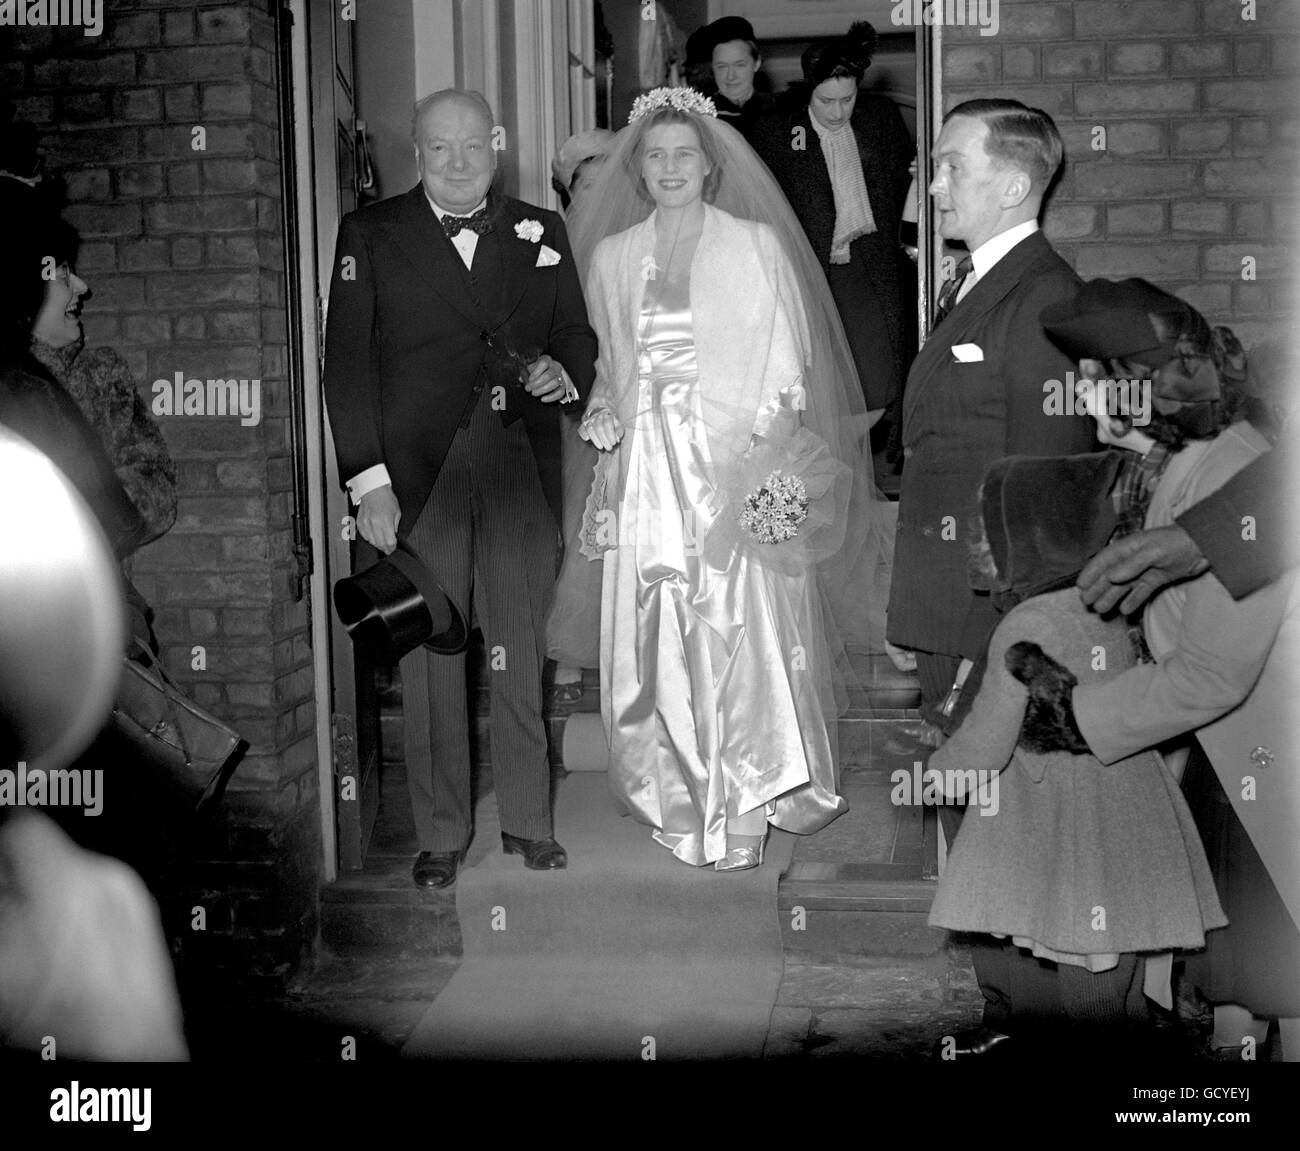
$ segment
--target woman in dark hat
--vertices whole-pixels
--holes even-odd
[[[755,81],[762,63],[752,25],[742,17],[728,16],[697,29],[687,40],[687,73],[693,85],[712,97],[719,118],[749,139],[757,118],[775,111],[776,103],[773,95],[755,90]]]
[[[901,279],[900,223],[915,149],[895,103],[884,97],[858,91],[877,44],[876,32],[866,21],[853,24],[846,36],[807,48],[802,57],[804,84],[792,87],[789,110],[758,119],[749,140],[781,185],[824,268],[850,343],[868,409],[879,414],[892,408],[889,424],[895,423],[910,354],[906,347]],[[878,444],[885,442],[887,429],[882,426],[873,437]]]

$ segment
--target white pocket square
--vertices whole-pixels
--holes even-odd
[[[554,266],[561,262],[561,257],[560,253],[546,245],[542,245],[535,265],[537,267],[541,267]]]
[[[984,362],[984,353],[978,344],[969,343],[955,345],[951,348],[955,362],[965,363]]]

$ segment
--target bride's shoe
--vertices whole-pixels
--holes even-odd
[[[723,858],[715,862],[715,870],[721,872],[731,872],[751,869],[758,866],[762,863],[766,838],[766,834],[760,836],[728,835],[728,851]]]

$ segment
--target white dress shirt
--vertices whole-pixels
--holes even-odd
[[[957,294],[954,304],[959,303],[992,268],[1019,243],[1040,229],[1035,218],[1014,226],[988,240],[970,253],[972,266]]]

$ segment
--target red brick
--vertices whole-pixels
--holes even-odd
[[[37,63],[33,70],[34,87],[41,89],[128,85],[136,81],[136,56],[134,52],[100,52],[88,57],[62,57]]]
[[[1166,130],[1164,123],[1141,121],[1115,123],[1108,125],[1107,140],[1107,150],[1119,157],[1163,155],[1167,151]]]
[[[55,168],[94,163],[117,163],[136,160],[141,156],[140,130],[132,127],[112,127],[62,131],[44,137],[41,142],[42,150],[48,154],[50,164]]]
[[[1273,310],[1271,298],[1273,289],[1267,284],[1244,282],[1233,284],[1233,315],[1267,313]]]
[[[54,121],[54,98],[49,95],[36,95],[13,96],[16,120],[38,126]]]
[[[194,608],[188,609],[187,614],[189,630],[196,639],[204,640],[212,638],[218,634],[219,625],[217,612],[211,609]]]
[[[1084,199],[1126,200],[1170,194],[1185,194],[1195,190],[1195,166],[1187,163],[1147,163],[1109,162],[1081,167],[1075,176],[1078,193]]]
[[[191,267],[201,265],[203,258],[202,242],[194,237],[182,237],[172,240],[171,245],[171,263],[177,267]]]
[[[224,489],[234,489],[263,491],[266,486],[266,474],[265,461],[258,459],[250,460],[232,460],[218,462],[217,473],[218,484]]]
[[[962,45],[948,46],[944,52],[943,71],[945,78],[953,81],[978,82],[997,81],[1001,79],[1000,68],[1000,48],[990,44]]]
[[[152,121],[161,119],[163,102],[160,90],[155,88],[127,89],[117,93],[117,116],[122,119],[133,121]]]
[[[1185,300],[1213,322],[1215,317],[1223,315],[1231,309],[1231,285],[1223,283],[1193,282],[1180,284],[1170,284],[1168,290]]]
[[[197,91],[192,84],[182,86],[170,86],[164,89],[164,101],[167,119],[174,121],[195,122],[199,117]]]
[[[1240,202],[1233,205],[1233,215],[1234,219],[1233,234],[1237,236],[1260,238],[1271,235],[1269,204],[1262,202]],[[1278,213],[1282,219],[1295,213]]]
[[[1065,121],[1057,124],[1062,138],[1067,164],[1071,166],[1081,163],[1085,163],[1105,155],[1104,151],[1093,150],[1094,127],[1105,127],[1105,125],[1094,125],[1081,121]],[[1059,188],[1056,199],[1060,197]]]
[[[1108,74],[1113,75],[1154,75],[1164,72],[1166,65],[1166,54],[1165,45],[1159,42],[1137,41],[1110,45],[1108,49]]]
[[[253,680],[268,678],[274,674],[274,663],[270,648],[263,644],[242,644],[237,646],[224,644],[220,649],[218,664],[222,679],[237,678],[243,680]],[[234,609],[225,609],[222,614],[227,634],[231,634],[229,620]]]
[[[226,692],[221,684],[208,682],[196,682],[186,689],[195,703],[219,716],[225,713],[228,707]]]
[[[309,667],[299,669],[279,678],[275,682],[275,695],[277,706],[297,703],[312,696],[314,688],[313,670]]]
[[[218,8],[201,9],[198,14],[198,40],[208,43],[245,43],[249,41],[250,27],[250,14],[247,6],[232,5]]]
[[[1107,235],[1154,235],[1165,231],[1165,205],[1161,203],[1128,203],[1126,204],[1112,204],[1107,207]]]
[[[235,341],[257,341],[261,336],[260,326],[257,313],[249,311],[215,312],[209,318],[213,339]]]
[[[1171,69],[1174,75],[1218,73],[1228,73],[1232,71],[1232,46],[1230,41],[1223,39],[1199,40],[1188,39],[1173,42],[1171,46]]]
[[[185,341],[195,341],[205,339],[206,323],[205,316],[201,313],[186,313],[176,317],[175,322],[175,339]],[[176,245],[186,241],[175,241]]]
[[[249,159],[241,160],[205,160],[202,164],[205,192],[234,192],[254,189],[257,183],[257,161]]]
[[[1188,80],[1159,82],[1079,85],[1074,97],[1075,109],[1082,115],[1122,112],[1140,112],[1148,114],[1163,112],[1188,112],[1196,110],[1197,84]]]
[[[268,536],[259,535],[255,536],[245,536],[227,537],[222,540],[222,557],[224,563],[262,563],[267,560],[269,552]]]
[[[1021,44],[1017,45],[1005,45],[1002,49],[1002,76],[1005,81],[1034,81],[1040,79],[1039,64],[1039,54],[1037,45]]]
[[[1158,244],[1117,243],[1084,245],[1079,248],[1075,263],[1075,271],[1085,279],[1094,277],[1123,278],[1137,276],[1162,284],[1173,278],[1189,278],[1195,276],[1198,262],[1198,244],[1165,241]]]
[[[91,346],[116,343],[119,335],[119,324],[118,317],[111,315],[87,315],[83,316],[82,324],[87,344]]]
[[[264,528],[267,520],[265,502],[258,497],[222,496],[211,495],[191,496],[182,492],[179,499],[177,520],[172,534],[192,532],[199,533],[220,530]],[[215,423],[224,423],[234,420],[235,427],[242,427],[234,417],[172,416],[158,418],[169,424],[173,422],[201,421]],[[193,598],[206,601],[215,597],[209,595],[197,595]],[[245,434],[252,429],[240,428]]]
[[[1050,240],[1086,238],[1098,234],[1098,210],[1096,206],[1085,204],[1059,204],[1053,203],[1047,209],[1044,221],[1044,232]]]
[[[1171,205],[1171,219],[1172,227],[1175,232],[1187,232],[1222,235],[1227,234],[1230,212],[1230,204],[1223,201],[1203,200],[1177,201]]]
[[[1221,81],[1209,81],[1205,84],[1203,97],[1205,109],[1209,111],[1250,112],[1271,112],[1278,108],[1278,85],[1272,80],[1256,80],[1234,79]]]
[[[1252,118],[1238,118],[1234,124],[1234,137],[1233,154],[1239,156],[1260,155],[1269,149],[1269,125],[1267,120]]]
[[[115,47],[143,47],[159,44],[161,39],[159,13],[142,12],[131,14],[116,14],[109,25],[107,40]]]
[[[1265,160],[1245,159],[1207,162],[1204,167],[1203,184],[1207,194],[1238,193],[1250,195],[1271,194],[1290,194],[1294,189],[1294,174],[1289,164],[1274,156]]]
[[[1253,75],[1268,72],[1269,42],[1263,38],[1245,38],[1237,37],[1234,41],[1234,71],[1240,75]]]
[[[212,156],[247,155],[253,143],[254,130],[260,126],[244,123],[202,124],[197,117],[195,123],[143,129],[142,151],[146,157],[159,159],[168,158],[182,160],[201,159]],[[203,127],[204,133],[201,137],[193,132],[194,127]],[[203,148],[195,148],[194,143],[203,143]]]
[[[275,706],[272,685],[268,683],[227,683],[226,694],[233,710],[245,707],[270,709]],[[245,769],[241,763],[240,772]]]
[[[275,233],[280,232],[281,222],[281,214],[279,201],[268,196],[258,196],[258,226],[260,230]]]
[[[1248,21],[1243,19],[1244,10],[1242,4],[1235,2],[1226,3],[1208,3],[1201,5],[1205,32],[1216,33],[1245,34],[1258,34],[1272,31],[1287,32],[1292,30],[1295,18],[1293,6],[1286,4],[1256,2],[1253,6],[1254,18]]]
[[[1198,118],[1174,122],[1173,150],[1175,155],[1228,155],[1231,147],[1232,122],[1228,119],[1204,119]]]
[[[1091,79],[1101,75],[1103,55],[1101,45],[1093,43],[1078,43],[1059,45],[1046,45],[1043,49],[1043,75],[1048,80],[1070,79]]]
[[[1195,26],[1189,26],[1189,12],[1186,0],[1075,0],[1073,6],[1075,38],[1096,37],[1114,40],[1127,35],[1195,34]]]
[[[96,307],[108,310],[120,310],[144,307],[144,280],[136,276],[108,275],[99,275],[94,286]]]
[[[1300,70],[1300,37],[1294,36],[1277,36],[1272,39],[1272,71],[1277,74],[1293,74]]]
[[[1203,252],[1203,265],[1206,273],[1228,275],[1240,277],[1243,269],[1243,258],[1253,258],[1257,277],[1275,274],[1289,267],[1291,254],[1282,246],[1268,241],[1261,241],[1254,243],[1247,242],[1241,243],[1207,245]]]
[[[118,265],[116,246],[112,241],[83,241],[78,249],[77,258],[77,268],[81,273],[107,270],[116,270]]]
[[[251,82],[246,81],[231,83],[210,83],[203,85],[201,99],[202,115],[206,118],[226,116],[241,117],[248,117],[252,115],[253,91]]]
[[[123,337],[129,342],[139,344],[167,343],[170,339],[170,321],[167,316],[152,313],[126,315],[123,319]]]
[[[66,93],[60,97],[59,104],[61,118],[67,123],[82,124],[108,119],[110,102],[108,93],[100,90],[86,92]]]
[[[193,43],[194,39],[194,15],[192,11],[179,11],[163,13],[163,38],[165,43],[169,45]]]
[[[241,46],[177,48],[164,52],[149,53],[142,56],[140,75],[143,80],[176,80],[180,81],[225,80],[245,75],[252,68],[249,51]]]
[[[90,168],[88,169],[67,169],[63,174],[68,200],[72,202],[82,202],[90,200],[106,200],[111,198],[111,181],[108,168]]]
[[[196,162],[190,163],[172,163],[167,166],[168,191],[171,196],[178,197],[199,195],[201,190],[200,165]]]
[[[182,458],[177,461],[179,490],[189,494],[193,494],[214,490],[216,486],[215,462]]]
[[[147,205],[146,214],[150,233],[181,232],[206,232],[250,229],[256,225],[255,201],[251,198],[222,197],[204,199],[197,201],[165,201]]]
[[[1070,4],[1052,3],[1017,3],[1013,5],[1004,3],[999,6],[999,26],[997,38],[1002,41],[1015,40],[1047,41],[1071,39],[1073,30]],[[944,27],[944,37],[948,36],[950,29]]]
[[[125,165],[116,171],[118,197],[123,199],[159,196],[163,191],[163,170],[160,164]]]

